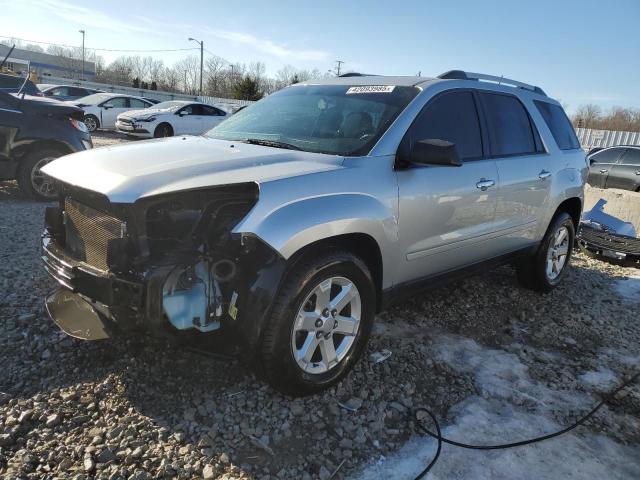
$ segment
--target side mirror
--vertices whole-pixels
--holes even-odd
[[[590,166],[595,164],[596,162],[594,158],[590,158],[589,160],[589,164]]]
[[[463,165],[461,161],[456,147],[454,143],[445,140],[437,139],[425,139],[414,142],[409,157],[409,162],[422,165],[444,166],[459,167]]]
[[[178,115],[182,117],[187,115],[190,114],[186,111],[181,111],[177,113],[179,114]]]
[[[103,104],[103,108],[108,109],[113,108],[114,106],[114,105],[110,103],[105,103],[107,104]]]

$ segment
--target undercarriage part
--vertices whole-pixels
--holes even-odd
[[[220,319],[223,313],[219,285],[211,273],[209,261],[201,261],[194,266],[176,267],[169,275],[163,286],[163,311],[171,324],[178,330],[184,330],[194,328],[202,332],[208,332],[220,328]]]
[[[66,289],[59,289],[46,299],[46,307],[50,316],[54,321],[65,333],[76,338],[87,340],[97,340],[111,338],[104,320],[94,307],[80,296]]]

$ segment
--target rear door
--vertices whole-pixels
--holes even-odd
[[[202,111],[202,125],[197,134],[201,134],[209,130],[219,124],[225,118],[226,114],[221,110],[212,106],[205,105],[201,105]]]
[[[111,129],[115,128],[115,122],[118,115],[126,111],[130,110],[128,99],[127,97],[113,97],[100,105],[101,115],[101,127],[104,128]]]
[[[625,149],[618,147],[613,147],[602,150],[596,153],[589,158],[590,163],[589,172],[588,183],[595,187],[602,188],[606,188],[607,178],[610,171],[616,163]]]
[[[549,196],[552,177],[551,157],[544,150],[536,127],[523,103],[514,95],[491,92],[480,92],[479,95],[487,127],[490,157],[495,159],[498,172],[499,182],[495,216],[496,238],[496,247],[502,254],[525,247],[534,242],[539,221],[543,218],[542,213]]]
[[[446,140],[454,143],[463,162],[462,167],[412,165],[407,168],[397,170],[399,193],[399,243],[404,255],[402,272],[397,281],[401,283],[432,275],[465,266],[493,256],[495,243],[490,240],[494,230],[494,217],[496,205],[497,173],[495,160],[484,157],[482,134],[474,94],[470,91],[457,90],[441,93],[427,103],[407,132],[403,141],[412,144],[419,140],[432,139]]]
[[[606,188],[618,188],[627,190],[636,191],[640,188],[640,147],[638,148],[626,148],[616,164],[612,165],[606,179]]]

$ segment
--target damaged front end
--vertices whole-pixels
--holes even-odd
[[[132,204],[111,203],[104,195],[64,185],[59,206],[47,208],[45,231],[43,237],[43,261],[46,269],[63,287],[47,299],[47,309],[54,320],[67,334],[86,339],[106,338],[122,331],[175,332],[187,330],[209,332],[225,327],[237,333],[244,343],[255,344],[265,315],[276,292],[285,264],[284,258],[252,234],[233,233],[233,229],[248,213],[258,200],[258,186],[254,182],[178,192],[141,199]]]
[[[580,247],[590,253],[617,260],[633,263],[640,262],[640,239],[637,235],[634,225],[604,212],[606,200],[600,199],[591,210],[583,215],[577,235],[577,240]]]

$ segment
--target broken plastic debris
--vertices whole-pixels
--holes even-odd
[[[380,351],[372,354],[371,354],[370,358],[372,363],[374,364],[378,364],[384,361],[390,357],[392,353],[389,349],[384,349]]]
[[[353,412],[357,412],[362,405],[362,400],[358,398],[354,397],[344,402],[337,400],[338,405],[343,408],[349,411]]]

